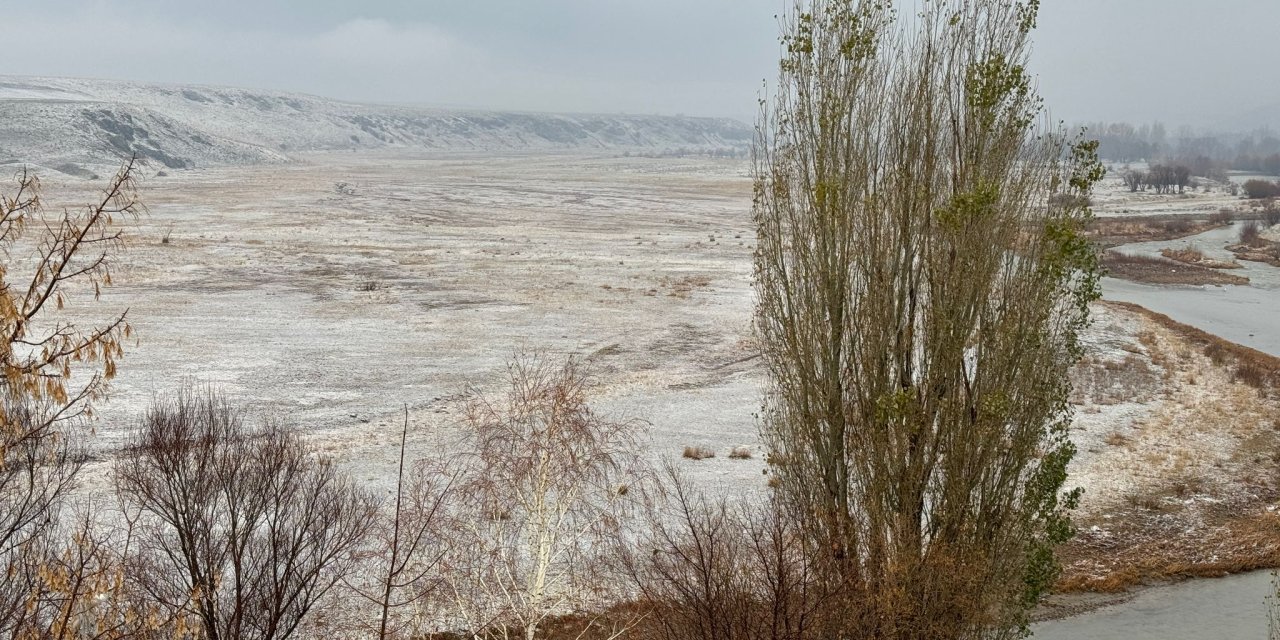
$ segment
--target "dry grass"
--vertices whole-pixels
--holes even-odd
[[[1228,210],[1223,210],[1204,219],[1196,219],[1185,216],[1162,216],[1142,218],[1129,217],[1121,218],[1101,218],[1094,221],[1086,231],[1086,235],[1099,247],[1107,248],[1134,242],[1165,240],[1172,240],[1197,234],[1230,224],[1234,214]]]
[[[1166,248],[1161,251],[1161,255],[1165,257],[1179,262],[1188,263],[1197,263],[1202,261],[1206,258],[1200,250],[1188,247],[1177,249]]]
[[[1153,363],[1149,364],[1141,357],[1135,354],[1127,354],[1122,360],[1099,360],[1088,357],[1072,369],[1073,404],[1111,405],[1128,402],[1145,402],[1150,400],[1159,387],[1165,373]]]
[[[1280,566],[1280,515],[1260,509],[1243,517],[1228,520],[1216,518],[1205,524],[1180,531],[1156,523],[1162,519],[1183,527],[1166,513],[1157,512],[1131,518],[1143,522],[1141,526],[1098,531],[1084,530],[1062,554],[1067,570],[1055,586],[1056,593],[1087,592],[1116,593],[1147,582],[1204,577],[1216,577]]]
[[[1146,582],[1226,574],[1280,566],[1280,513],[1270,510],[1280,497],[1280,396],[1280,359],[1225,340],[1130,303],[1106,302],[1102,305],[1136,314],[1151,328],[1137,337],[1156,367],[1173,373],[1163,379],[1151,409],[1122,432],[1111,426],[1097,440],[1110,446],[1092,449],[1073,475],[1087,485],[1084,502],[1075,517],[1080,534],[1058,550],[1065,571],[1055,587],[1056,592],[1118,592]],[[1121,362],[1114,367],[1118,372],[1129,370]],[[1105,372],[1109,368],[1095,364],[1092,368]]]
[[[688,298],[694,290],[708,287],[712,281],[710,277],[698,275],[699,276],[686,276],[678,279],[666,277],[663,278],[660,283],[663,287],[669,290],[668,296],[680,298]]]
[[[1236,363],[1233,373],[1233,380],[1247,385],[1263,392],[1274,387],[1276,371],[1270,370],[1251,362]]]
[[[683,450],[682,457],[687,459],[696,460],[702,460],[716,457],[715,451],[706,445],[700,445],[696,446],[686,446]]]
[[[1134,492],[1124,495],[1125,503],[1132,509],[1148,512],[1164,513],[1168,513],[1173,510],[1169,504],[1164,501],[1163,496],[1158,496],[1145,493]]]
[[[1116,251],[1106,251],[1102,256],[1101,263],[1110,276],[1133,281],[1153,284],[1220,285],[1244,285],[1249,283],[1248,278],[1221,272],[1217,270],[1195,264],[1187,264],[1165,258],[1124,253]]]
[[[746,446],[735,446],[729,454],[729,459],[744,460],[751,459],[753,458],[753,454],[750,448]]]
[[[1124,446],[1129,444],[1130,442],[1129,438],[1118,432],[1113,432],[1105,438],[1106,445],[1115,446]]]

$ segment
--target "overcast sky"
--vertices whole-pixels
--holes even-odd
[[[4,16],[4,53],[0,60],[0,74],[65,75],[292,90],[351,100],[532,110],[724,115],[750,120],[762,82],[774,79],[778,54],[776,14],[791,0],[443,0],[0,0],[0,16]],[[1273,82],[1272,32],[1280,22],[1280,2],[1273,0],[1044,0],[1032,67],[1055,117],[1071,121],[1105,119],[1230,126],[1232,116],[1280,101],[1280,83]]]

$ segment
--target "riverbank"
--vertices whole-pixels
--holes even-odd
[[[1280,515],[1276,511],[1280,494],[1273,479],[1280,476],[1280,358],[1227,341],[1132,303],[1102,302],[1097,309],[1099,328],[1086,360],[1075,372],[1078,414],[1072,437],[1079,451],[1070,468],[1068,484],[1086,490],[1074,519],[1081,532],[1059,551],[1065,569],[1055,591],[1116,593],[1144,583],[1187,577],[1210,576],[1280,566]]]

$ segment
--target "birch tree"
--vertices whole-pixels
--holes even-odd
[[[457,522],[462,539],[445,572],[454,598],[456,621],[475,638],[535,638],[540,625],[556,614],[590,612],[610,605],[610,585],[601,562],[608,538],[617,527],[617,516],[640,473],[636,438],[640,424],[633,421],[614,421],[595,413],[587,403],[591,383],[580,363],[572,358],[558,365],[538,356],[520,355],[508,365],[506,392],[492,399],[473,392],[466,406],[464,425],[469,439],[467,498]]]

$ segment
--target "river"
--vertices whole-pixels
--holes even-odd
[[[1047,640],[1079,640],[1123,638],[1127,640],[1205,640],[1267,637],[1267,609],[1264,599],[1270,591],[1270,572],[1264,571],[1218,579],[1202,579],[1144,589],[1128,601],[1069,618],[1034,625],[1034,638]],[[1280,356],[1280,270],[1260,263],[1244,263],[1244,268],[1232,272],[1250,277],[1251,286],[1166,287],[1146,285],[1106,278],[1103,283],[1104,298],[1135,303],[1231,341]],[[1234,257],[1222,248],[1238,235],[1238,225],[1179,240],[1126,245],[1118,250],[1134,253],[1156,254],[1164,247],[1193,246],[1212,258],[1226,260]]]

